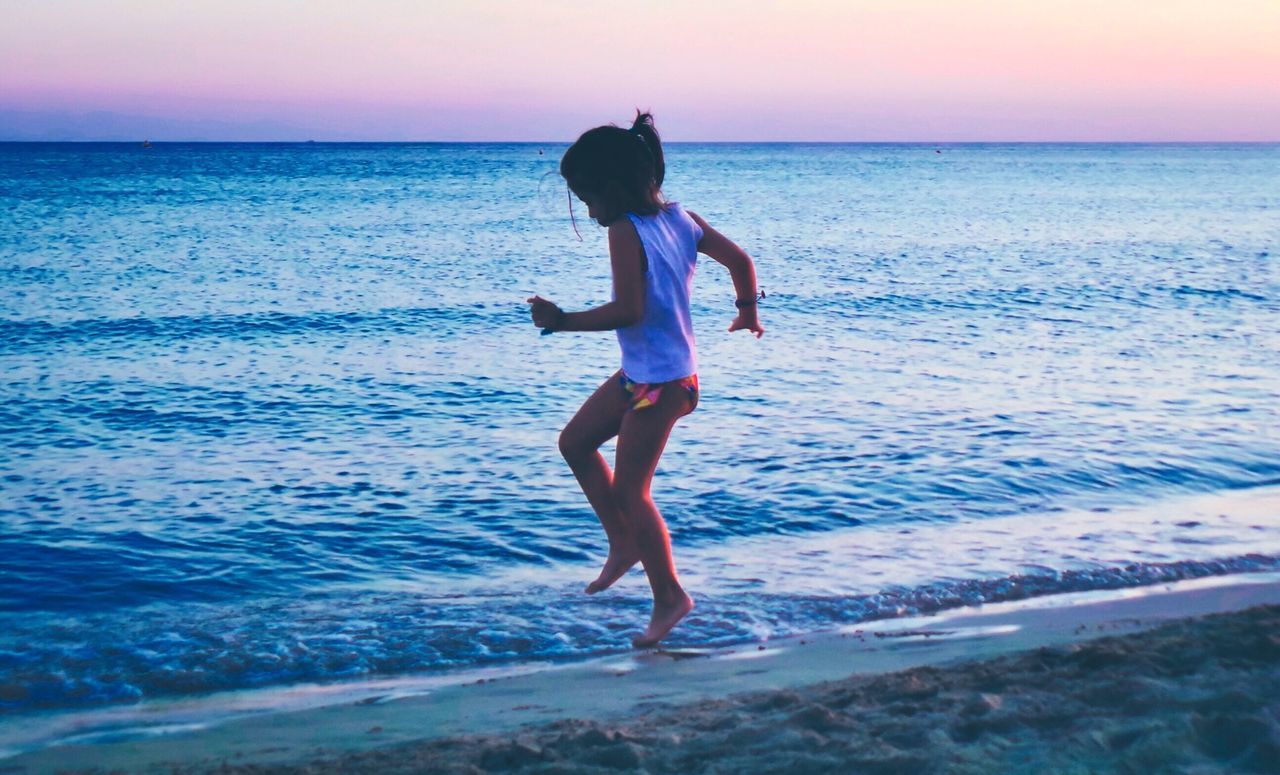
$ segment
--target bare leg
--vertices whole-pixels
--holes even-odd
[[[617,435],[624,415],[628,407],[626,394],[618,382],[618,376],[616,372],[590,396],[561,433],[559,443],[560,449],[602,525],[609,539],[609,553],[599,576],[586,587],[586,594],[592,594],[607,589],[639,561],[640,557],[633,533],[616,503],[612,492],[614,476],[607,463],[598,450],[603,443]]]
[[[684,389],[675,384],[664,388],[657,404],[644,410],[625,414],[620,427],[613,491],[615,501],[633,529],[640,558],[649,580],[654,599],[651,621],[643,634],[633,639],[634,647],[656,646],[693,607],[693,601],[682,588],[677,577],[667,527],[649,492],[657,464],[675,422],[693,409],[693,403]]]

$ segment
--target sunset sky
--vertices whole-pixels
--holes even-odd
[[[1280,0],[739,0],[372,0],[362,3],[321,0],[3,0],[5,22],[0,28],[0,139],[58,139],[59,132],[138,133],[164,139],[570,140],[590,124],[627,120],[636,106],[651,108],[667,140],[961,141],[966,140],[1280,140]],[[91,111],[118,114],[78,119]]]

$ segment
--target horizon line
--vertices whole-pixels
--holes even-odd
[[[771,140],[662,140],[663,146],[678,145],[909,145],[932,146],[988,145],[1271,145],[1280,144],[1280,138],[1264,140],[1221,140],[1209,139],[1187,140],[1074,140],[1066,139],[1044,140]],[[267,140],[153,140],[146,138],[129,140],[44,139],[40,140],[0,138],[0,144],[9,145],[95,144],[140,145],[145,141],[151,145],[204,145],[225,144],[260,145],[572,145],[573,140]]]

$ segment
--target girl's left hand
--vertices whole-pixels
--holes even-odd
[[[554,303],[537,295],[526,300],[531,306],[530,311],[533,324],[541,328],[551,328],[560,321],[563,314],[562,310]]]
[[[755,333],[758,340],[764,332],[763,326],[759,323],[757,313],[755,307],[751,306],[740,311],[738,315],[727,330],[730,332],[744,329]]]

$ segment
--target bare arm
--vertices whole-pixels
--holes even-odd
[[[617,329],[632,325],[642,319],[644,311],[645,289],[645,257],[639,236],[629,219],[621,218],[609,225],[608,234],[614,293],[614,301],[581,312],[563,313],[551,302],[536,296],[527,301],[533,305],[532,312],[535,325],[553,328],[558,331],[597,331]]]
[[[759,323],[755,301],[757,294],[757,280],[753,261],[745,251],[729,239],[709,225],[705,220],[695,213],[689,212],[690,217],[702,228],[703,235],[697,246],[698,251],[710,257],[728,269],[734,285],[737,299],[743,301],[750,301],[752,305],[740,308],[737,318],[730,326],[729,331],[746,329],[756,333],[758,339],[763,333],[764,329]]]

